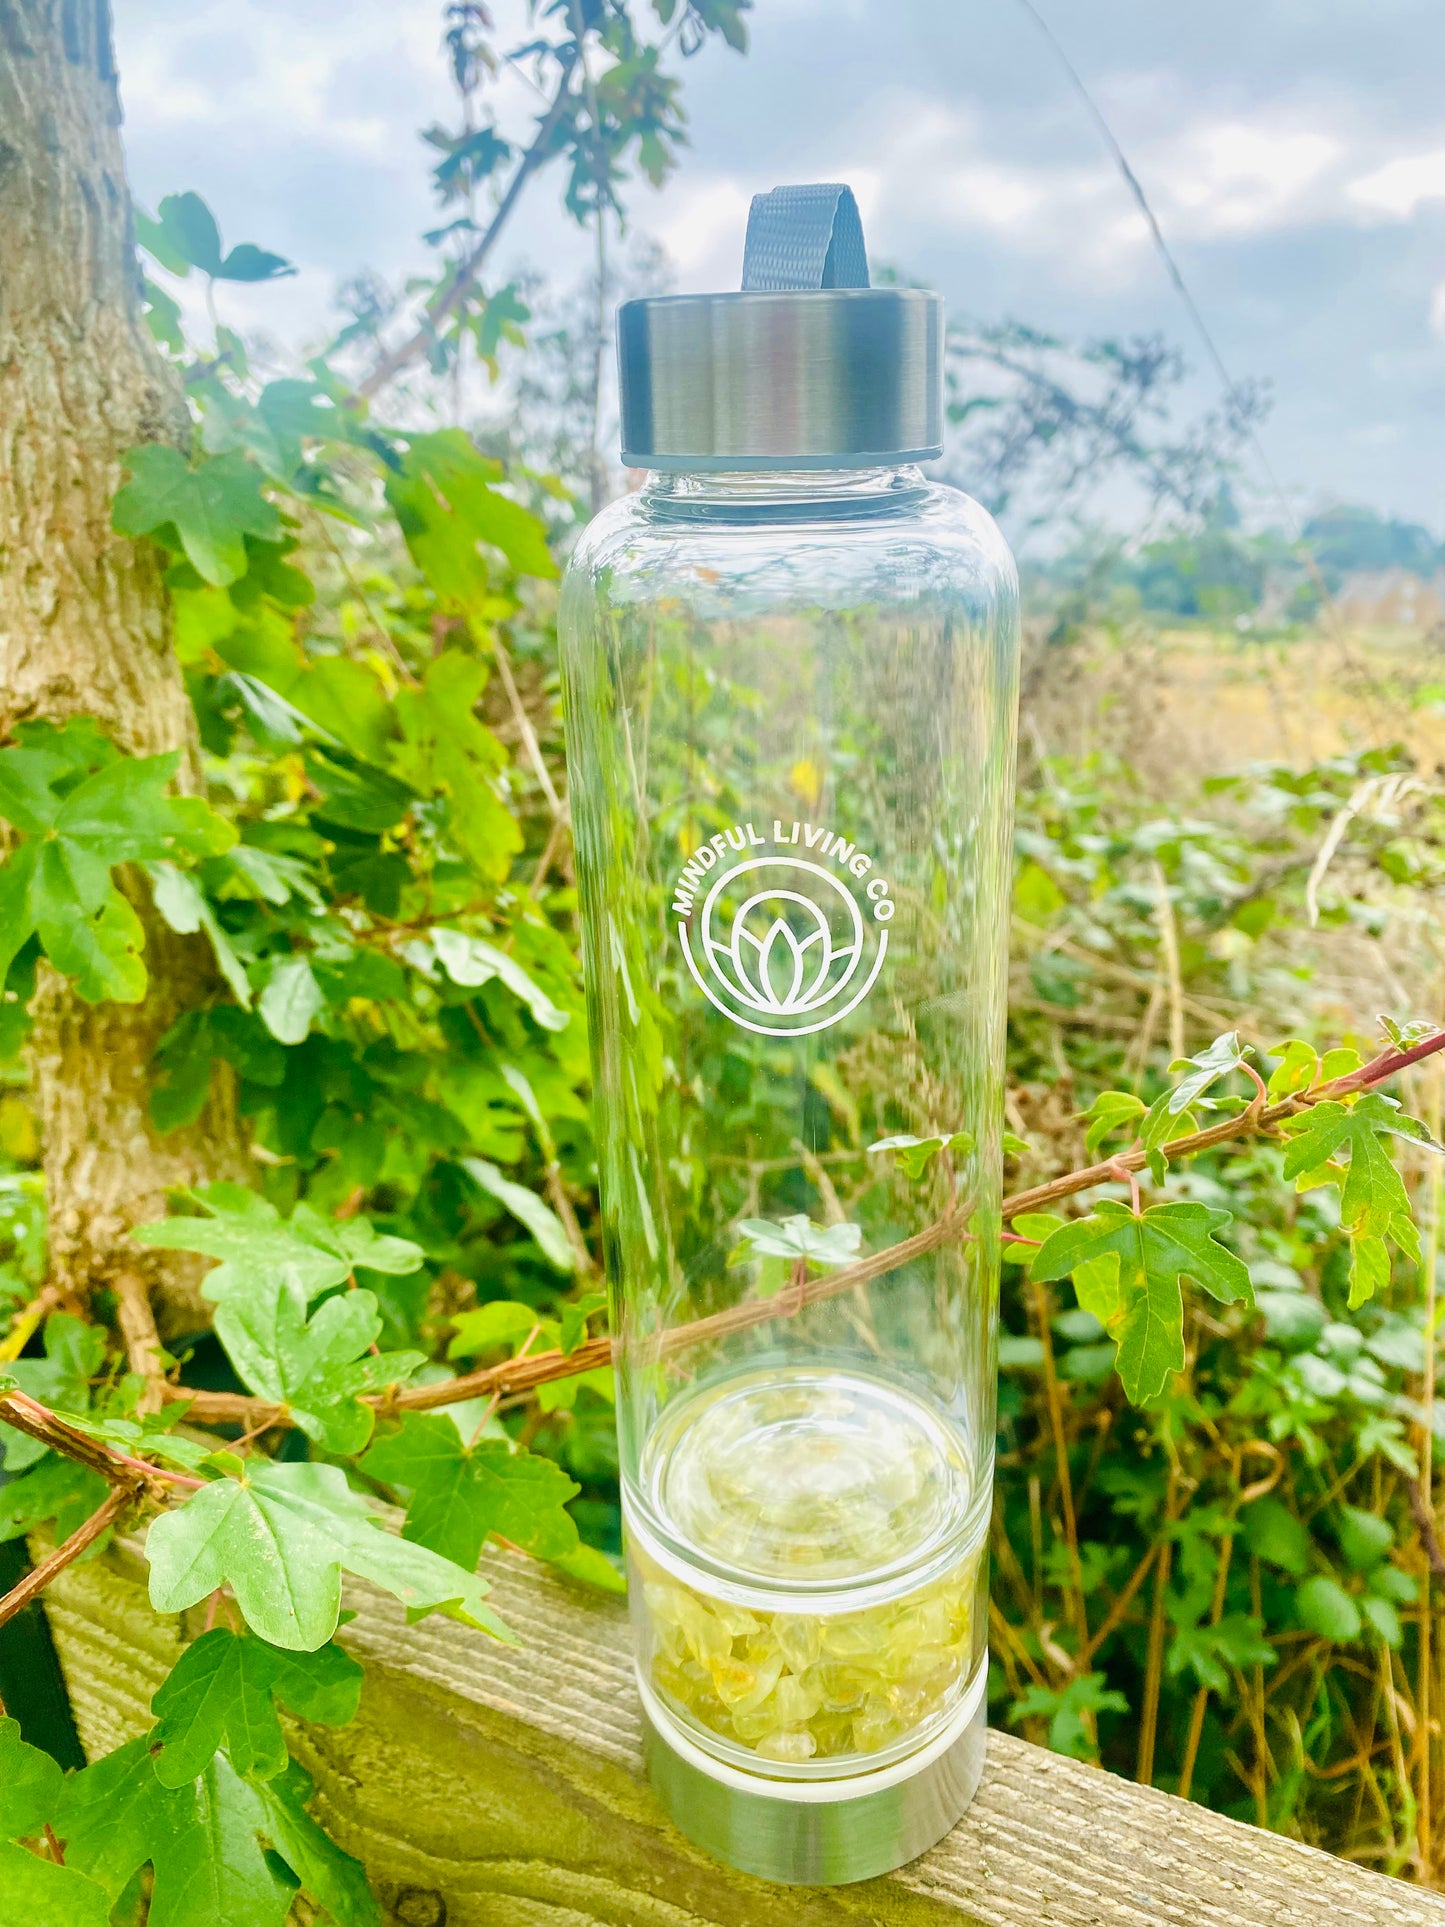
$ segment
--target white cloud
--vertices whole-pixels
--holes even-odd
[[[1411,219],[1423,201],[1445,199],[1445,148],[1413,155],[1399,157],[1348,184],[1347,195],[1352,202],[1369,212],[1400,220]]]
[[[1445,340],[1445,282],[1440,282],[1433,291],[1430,310],[1430,321],[1432,332]]]
[[[1289,129],[1232,120],[1187,126],[1176,139],[1149,156],[1148,174],[1174,212],[1179,230],[1204,237],[1253,234],[1285,226],[1318,209],[1315,193],[1345,151],[1336,137],[1305,128]]]

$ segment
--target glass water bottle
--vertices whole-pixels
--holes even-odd
[[[864,1878],[905,1862],[942,1837],[973,1795],[981,1765],[994,1407],[1008,869],[1018,646],[1016,571],[988,513],[917,466],[941,453],[942,302],[926,291],[869,287],[857,210],[846,188],[785,188],[754,200],[741,293],[631,301],[619,311],[623,461],[650,478],[592,522],[567,569],[560,607],[570,776],[592,1046],[603,1231],[616,1352],[621,1477],[638,1673],[653,1781],[673,1821],[725,1861],[768,1878],[812,1884]]]

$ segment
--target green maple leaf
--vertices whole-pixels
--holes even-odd
[[[109,1927],[112,1897],[83,1873],[15,1843],[25,1839],[39,1842],[47,1824],[57,1822],[65,1788],[62,1770],[49,1755],[24,1742],[15,1719],[0,1717],[0,1927]]]
[[[526,1227],[549,1262],[558,1270],[571,1271],[576,1265],[576,1256],[562,1222],[543,1199],[530,1189],[511,1180],[491,1161],[479,1158],[460,1159],[462,1167],[480,1187],[499,1202]]]
[[[0,1839],[0,1927],[110,1927],[112,1898],[103,1888],[72,1867],[60,1865],[20,1845]]]
[[[155,1872],[148,1927],[283,1927],[299,1881],[311,1886],[312,1874],[295,1863],[342,1859],[283,1783],[277,1791],[242,1780],[224,1754],[217,1754],[197,1778],[176,1789],[161,1784],[145,1738],[138,1738],[73,1776],[66,1784],[57,1829],[65,1839],[67,1864],[97,1883],[115,1901],[141,1867],[149,1863]],[[357,1867],[351,1884],[352,1910],[336,1915],[348,1927],[369,1927],[381,1918],[374,1902],[362,1901],[362,1877]],[[335,1878],[331,1888],[340,1896],[343,1882]]]
[[[1409,1216],[1409,1203],[1404,1184],[1382,1139],[1387,1134],[1401,1135],[1426,1144],[1434,1144],[1423,1124],[1402,1115],[1396,1102],[1377,1092],[1367,1092],[1350,1107],[1334,1101],[1321,1102],[1285,1126],[1291,1136],[1284,1159],[1284,1176],[1307,1181],[1323,1176],[1341,1185],[1341,1220],[1349,1230],[1378,1235],[1391,1230],[1396,1219]],[[1348,1170],[1341,1172],[1329,1170],[1337,1152],[1349,1151]]]
[[[922,1177],[929,1163],[942,1151],[946,1149],[965,1155],[973,1150],[975,1141],[972,1133],[962,1131],[954,1134],[920,1137],[910,1134],[898,1134],[876,1141],[867,1147],[869,1153],[890,1152],[906,1176],[915,1181]]]
[[[171,1429],[183,1421],[185,1408],[181,1403],[174,1403],[140,1420],[108,1414],[97,1416],[67,1416],[67,1422],[87,1435],[118,1446],[130,1456],[145,1457],[191,1472],[201,1471],[214,1459],[214,1446],[178,1433]]]
[[[776,1223],[758,1219],[742,1220],[738,1226],[743,1242],[731,1256],[729,1263],[744,1263],[756,1258],[776,1258],[795,1264],[799,1261],[825,1268],[839,1268],[854,1262],[860,1253],[862,1239],[862,1227],[851,1223],[823,1226],[814,1225],[805,1214],[796,1214]]]
[[[346,1725],[357,1713],[363,1669],[333,1642],[307,1654],[285,1651],[253,1636],[240,1636],[220,1627],[204,1634],[185,1650],[151,1702],[158,1724],[149,1738],[162,1749],[155,1757],[155,1772],[163,1787],[180,1788],[198,1777],[223,1747],[236,1771],[247,1778],[270,1779],[285,1771],[289,1757],[276,1707],[284,1705],[301,1718],[332,1726]]]
[[[0,1716],[0,1839],[11,1840],[39,1837],[46,1823],[55,1819],[64,1779],[60,1765],[48,1754],[24,1742],[17,1720]]]
[[[1219,1078],[1243,1067],[1248,1054],[1234,1031],[1220,1035],[1203,1051],[1193,1056],[1176,1059],[1169,1067],[1171,1072],[1188,1071],[1170,1093],[1168,1108],[1172,1116],[1179,1116],[1201,1100]]]
[[[1073,1274],[1081,1306],[1097,1316],[1117,1345],[1117,1367],[1127,1396],[1136,1404],[1155,1398],[1184,1363],[1182,1279],[1189,1276],[1219,1302],[1253,1301],[1246,1265],[1217,1241],[1215,1234],[1230,1221],[1230,1214],[1196,1202],[1177,1202],[1153,1206],[1138,1216],[1120,1202],[1102,1199],[1088,1218],[1066,1224],[1048,1236],[1032,1261],[1032,1275],[1047,1283]]]
[[[292,1761],[283,1774],[255,1788],[264,1818],[265,1837],[295,1873],[305,1891],[326,1911],[338,1927],[381,1927],[382,1915],[360,1862],[339,1848],[305,1810],[312,1793],[312,1782],[298,1763]]]
[[[490,486],[503,477],[502,465],[482,455],[465,431],[455,428],[413,436],[399,472],[387,477],[386,493],[415,562],[442,601],[455,609],[477,604],[488,592],[489,573],[478,544],[499,549],[518,573],[549,577],[556,575],[543,524],[533,513]]]
[[[158,863],[183,850],[198,855],[217,854],[235,841],[235,831],[198,799],[166,794],[179,763],[179,752],[148,758],[123,758],[90,730],[74,723],[43,738],[47,747],[0,750],[0,815],[22,836],[0,871],[0,979],[32,932],[53,964],[72,979],[85,1000],[139,1001],[145,994],[146,974],[140,955],[145,935],[133,908],[112,882],[112,870],[121,863]]]
[[[219,1306],[236,1295],[268,1294],[279,1279],[302,1307],[323,1290],[347,1282],[356,1268],[396,1275],[413,1273],[423,1263],[422,1249],[410,1241],[377,1233],[367,1218],[340,1222],[328,1219],[304,1204],[298,1205],[289,1220],[258,1194],[236,1184],[218,1183],[199,1187],[191,1194],[209,1215],[177,1217],[138,1227],[133,1235],[148,1245],[199,1252],[221,1261],[204,1279],[203,1294]]]
[[[512,956],[484,940],[440,925],[429,933],[434,955],[451,981],[469,989],[497,979],[526,1005],[537,1024],[550,1032],[564,1029],[570,1021],[569,1014],[561,1010]]]
[[[170,548],[178,544],[198,573],[213,586],[226,586],[243,576],[247,568],[246,534],[275,543],[285,532],[276,507],[262,494],[260,470],[242,454],[234,451],[204,459],[194,468],[176,448],[155,442],[130,449],[123,458],[131,477],[116,494],[112,511],[113,527],[127,536],[153,535]]]
[[[153,1523],[147,1536],[151,1602],[158,1612],[182,1612],[228,1583],[250,1628],[272,1644],[291,1650],[314,1650],[330,1639],[338,1625],[343,1568],[391,1592],[418,1616],[440,1609],[505,1639],[512,1635],[484,1603],[487,1583],[427,1549],[392,1536],[378,1523],[368,1502],[350,1489],[340,1468],[316,1463],[276,1463],[259,1459],[247,1463],[244,1478],[220,1478]]]
[[[424,1352],[370,1353],[383,1325],[374,1293],[360,1288],[327,1298],[308,1322],[304,1307],[282,1279],[273,1279],[269,1285],[227,1295],[216,1311],[215,1329],[233,1365],[252,1391],[289,1408],[298,1425],[329,1452],[350,1456],[363,1448],[372,1432],[372,1409],[358,1402],[361,1395],[407,1378],[427,1360]]]
[[[44,1333],[44,1357],[15,1359],[7,1368],[8,1375],[22,1391],[51,1409],[84,1414],[90,1404],[89,1381],[100,1371],[105,1352],[104,1332],[71,1314],[55,1313],[47,1320]],[[0,1425],[0,1450],[6,1470],[14,1474],[36,1464],[49,1450],[44,1444],[8,1426]]]
[[[398,1428],[379,1437],[362,1462],[364,1471],[385,1483],[410,1492],[403,1535],[470,1570],[475,1568],[487,1536],[493,1532],[543,1559],[560,1560],[579,1547],[577,1527],[563,1506],[581,1489],[552,1461],[513,1447],[504,1439],[484,1438],[468,1447],[449,1417],[407,1413]]]
[[[1086,1154],[1091,1159],[1097,1156],[1105,1139],[1115,1131],[1145,1115],[1146,1107],[1141,1099],[1130,1093],[1110,1090],[1101,1093],[1085,1113],[1088,1123],[1085,1141]]]

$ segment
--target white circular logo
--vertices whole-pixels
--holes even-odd
[[[864,999],[876,980],[887,950],[887,933],[864,917],[854,896],[837,874],[801,857],[762,856],[738,863],[716,877],[701,905],[692,935],[685,920],[678,923],[680,941],[690,972],[701,991],[717,1009],[739,1026],[766,1035],[793,1036],[819,1031],[841,1021]]]

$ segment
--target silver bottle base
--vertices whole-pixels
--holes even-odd
[[[644,1746],[652,1785],[667,1816],[693,1843],[740,1871],[782,1884],[835,1885],[876,1877],[909,1862],[938,1842],[960,1819],[977,1789],[983,1767],[986,1726],[985,1687],[988,1667],[983,1662],[950,1725],[917,1754],[880,1771],[831,1780],[771,1780],[726,1766],[707,1755],[686,1736],[644,1682],[638,1680],[644,1715]]]

